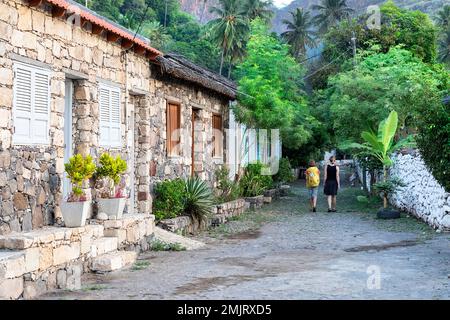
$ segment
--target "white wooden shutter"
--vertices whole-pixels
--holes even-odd
[[[100,85],[99,92],[100,126],[100,145],[107,147],[121,147],[121,135],[120,96],[120,89],[104,85]]]
[[[100,85],[99,94],[99,103],[100,119],[99,123],[100,127],[100,145],[105,146],[109,145],[110,138],[109,125],[110,121],[109,102],[109,89],[108,89]]]
[[[49,72],[38,68],[22,64],[16,63],[14,66],[14,105],[13,109],[14,117],[14,125],[15,131],[13,137],[13,142],[19,144],[49,144],[49,128],[50,84],[49,86],[50,77]]]
[[[120,93],[119,89],[111,89],[111,101],[110,108],[111,112],[110,125],[110,145],[113,147],[121,147],[121,132],[120,109]]]

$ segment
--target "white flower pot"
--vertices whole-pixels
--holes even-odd
[[[120,219],[122,218],[126,202],[126,198],[114,198],[112,199],[99,199],[98,202],[98,212],[100,213],[104,213],[110,218],[115,217],[115,219]]]
[[[91,201],[86,201],[82,202],[62,202],[61,207],[62,214],[64,221],[66,227],[71,228],[81,227],[85,225],[86,220],[89,214],[91,207]]]

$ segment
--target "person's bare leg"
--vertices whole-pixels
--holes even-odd
[[[332,209],[332,196],[327,196],[328,205],[328,209]]]
[[[310,198],[310,202],[309,200],[311,209],[315,208],[314,207],[314,202],[313,198]]]
[[[336,200],[337,200],[336,196],[333,196],[332,199],[332,209],[335,210],[336,210]]]
[[[313,208],[316,208],[317,206],[317,197],[314,197],[313,200]]]

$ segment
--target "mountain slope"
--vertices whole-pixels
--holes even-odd
[[[205,23],[214,18],[214,17],[209,11],[210,7],[217,5],[218,0],[180,0],[181,5],[183,10],[194,15],[201,23]],[[280,9],[274,7],[275,15],[273,22],[273,30],[279,33],[284,31],[283,19],[290,19],[290,15],[289,13],[300,7],[311,10],[310,9],[312,5],[320,3],[320,0],[295,0],[289,5]],[[404,8],[415,10],[419,10],[429,14],[432,16],[441,8],[446,4],[450,4],[450,0],[393,0],[397,5]],[[364,12],[369,5],[379,5],[385,2],[385,0],[347,0],[348,5],[353,8],[359,13]]]

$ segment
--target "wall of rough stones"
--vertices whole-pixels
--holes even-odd
[[[134,156],[135,167],[129,166],[125,179],[129,195],[131,190],[131,172],[135,171],[135,199],[128,200],[127,213],[134,205],[135,212],[146,213],[152,212],[151,183],[163,179],[189,175],[191,171],[191,134],[182,135],[183,154],[177,158],[168,158],[166,154],[166,132],[165,118],[167,101],[179,101],[182,109],[182,126],[190,133],[192,108],[197,108],[201,120],[199,126],[199,146],[195,156],[198,161],[196,172],[204,179],[212,181],[216,162],[220,163],[222,159],[212,160],[212,112],[223,114],[225,124],[227,102],[209,92],[173,79],[155,80],[147,58],[130,52],[126,58],[120,44],[107,41],[105,34],[95,35],[80,27],[70,25],[62,18],[53,18],[50,6],[44,3],[37,8],[30,8],[24,0],[5,0],[0,3],[0,227],[0,235],[15,231],[26,231],[61,221],[60,205],[63,200],[64,143],[65,83],[70,78],[73,82],[74,90],[72,112],[73,151],[84,155],[91,154],[96,160],[104,150],[120,156],[129,163]],[[32,146],[14,145],[12,141],[13,131],[13,65],[16,60],[51,70],[50,145]],[[122,145],[118,148],[105,149],[99,147],[99,119],[98,88],[100,82],[121,88],[121,119]],[[135,154],[131,153],[130,142],[134,134],[135,144]],[[132,106],[134,106],[134,119],[130,118]],[[135,132],[129,131],[133,120]],[[84,188],[90,193],[90,187],[87,183]],[[129,96],[125,88],[128,80]],[[90,197],[97,196],[94,190]]]
[[[446,231],[450,231],[450,193],[446,192],[440,184],[436,180],[426,166],[420,154],[416,149],[409,152],[398,153],[393,156],[393,165],[390,170],[390,176],[399,178],[406,186],[399,188],[389,199],[390,203],[399,209],[409,213],[424,221],[434,228]],[[362,168],[355,162],[358,175],[360,181],[362,184]],[[370,191],[371,174],[367,172],[366,177],[367,188]],[[377,180],[383,179],[381,173]]]
[[[394,158],[394,164],[390,171],[391,176],[395,176],[401,179],[406,186],[401,188],[391,197],[390,202],[397,207],[410,213],[423,220],[435,228],[443,230],[450,231],[450,193],[446,192],[443,188],[436,180],[427,168],[418,151],[416,151],[406,154],[398,153]]]

